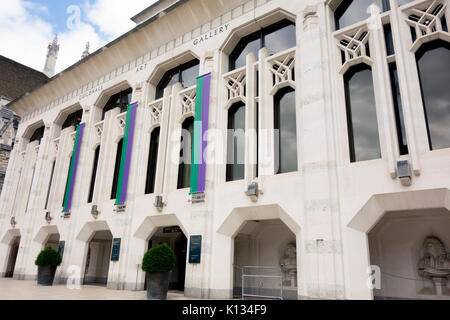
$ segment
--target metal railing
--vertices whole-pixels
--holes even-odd
[[[257,298],[281,300],[283,299],[283,273],[280,267],[258,266],[235,266],[235,275],[240,274],[240,281],[239,276],[235,277],[235,285],[241,284],[241,299],[245,300],[245,298]]]

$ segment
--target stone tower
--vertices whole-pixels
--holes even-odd
[[[89,52],[90,44],[88,41],[85,48],[85,50],[82,54],[82,55],[81,59],[83,59],[87,57],[87,55],[88,57],[90,53]]]
[[[56,34],[52,42],[48,46],[48,51],[46,59],[45,67],[44,68],[43,73],[49,77],[53,77],[55,73],[56,62],[58,57],[59,47],[57,35]]]

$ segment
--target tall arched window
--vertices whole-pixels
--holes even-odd
[[[146,183],[145,194],[150,194],[154,193],[157,167],[158,153],[160,133],[160,128],[158,127],[152,131],[149,150],[148,164],[147,169]]]
[[[370,16],[370,12],[369,8],[372,4],[376,4],[384,12],[390,10],[389,0],[342,0],[340,4],[335,11],[335,18],[336,30],[346,27],[360,21],[366,20]]]
[[[450,92],[449,88],[450,78],[450,44],[446,42],[439,40],[428,43],[422,46],[416,54],[417,65],[420,81],[423,102],[427,125],[430,149],[433,150],[446,148],[450,148]]]
[[[127,110],[127,106],[131,103],[132,95],[132,90],[133,89],[129,88],[116,94],[110,97],[110,98],[103,109],[102,116],[102,121],[103,119],[104,121],[106,112],[107,112],[116,108],[120,108],[121,112],[125,112]]]
[[[88,203],[92,203],[95,185],[97,171],[99,158],[100,152],[100,146],[97,146],[96,150],[95,150],[93,166],[91,177],[90,187],[89,192],[88,199]]]
[[[228,126],[227,149],[227,163],[226,180],[231,181],[240,180],[245,178],[245,103],[239,102],[230,107],[228,111]]]
[[[192,160],[192,143],[194,127],[194,117],[189,117],[183,122],[182,127],[181,147],[180,152],[180,157],[178,177],[178,189],[181,189],[190,187],[191,164]]]
[[[155,99],[159,99],[163,97],[164,91],[165,88],[179,82],[181,83],[183,88],[188,88],[196,84],[196,79],[199,75],[199,59],[194,59],[186,63],[180,65],[166,72],[162,78],[157,86]]]
[[[268,27],[263,28],[256,32],[242,38],[234,49],[229,58],[229,71],[245,66],[246,62],[246,56],[250,53],[254,53],[256,58],[258,58],[258,51],[262,48],[266,47],[270,55],[275,54],[296,46],[296,38],[295,23],[285,19]]]
[[[76,126],[81,123],[83,111],[82,109],[81,109],[77,111],[67,116],[67,117],[65,121],[62,126],[62,130],[63,130],[71,126],[77,127]]]
[[[360,64],[349,69],[344,76],[344,81],[346,102],[348,130],[350,153],[351,162],[356,162],[381,158],[381,153],[375,100],[371,67],[364,64]]]
[[[40,144],[43,137],[44,136],[45,128],[44,126],[41,127],[35,130],[33,134],[30,139],[30,142],[39,141],[39,145]]]
[[[275,140],[275,174],[293,172],[298,170],[297,157],[297,140],[296,119],[295,90],[289,86],[278,91],[274,98],[274,118]]]
[[[117,188],[118,184],[120,168],[121,157],[122,153],[123,143],[123,137],[119,142],[117,146],[117,148],[115,164],[114,174],[112,187],[111,194],[111,199],[116,199]]]

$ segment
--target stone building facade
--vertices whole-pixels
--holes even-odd
[[[51,81],[10,105],[21,119],[0,203],[0,274],[18,279],[36,279],[34,260],[41,249],[50,246],[63,252],[63,262],[56,275],[59,282],[101,283],[112,289],[145,289],[145,277],[140,267],[145,250],[165,241],[176,253],[178,262],[171,279],[171,289],[184,290],[187,297],[226,298],[245,296],[282,297],[286,299],[379,299],[402,298],[449,299],[450,148],[448,80],[449,76],[449,0],[381,0],[375,1],[319,0],[239,0],[221,1],[199,0],[162,0],[135,16],[136,28],[54,77]],[[209,129],[202,142],[207,142],[203,193],[192,192],[192,182],[203,178],[188,161],[205,122]],[[207,117],[198,106],[210,105]],[[122,170],[120,165],[125,153],[128,165]],[[126,202],[118,201],[118,196],[126,196]]]

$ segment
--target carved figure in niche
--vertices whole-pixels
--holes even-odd
[[[280,265],[283,272],[283,285],[290,287],[297,287],[297,258],[296,245],[293,243],[289,243],[285,248],[284,253],[280,260]]]
[[[447,252],[444,244],[439,238],[432,236],[425,238],[423,246],[424,254],[423,258],[419,262],[419,274],[426,278],[447,278],[450,274],[450,256]]]
[[[425,238],[423,246],[423,258],[419,260],[418,272],[421,276],[432,281],[436,290],[435,295],[442,296],[446,294],[447,281],[450,276],[450,253],[448,253],[444,244],[439,238],[432,236]]]

